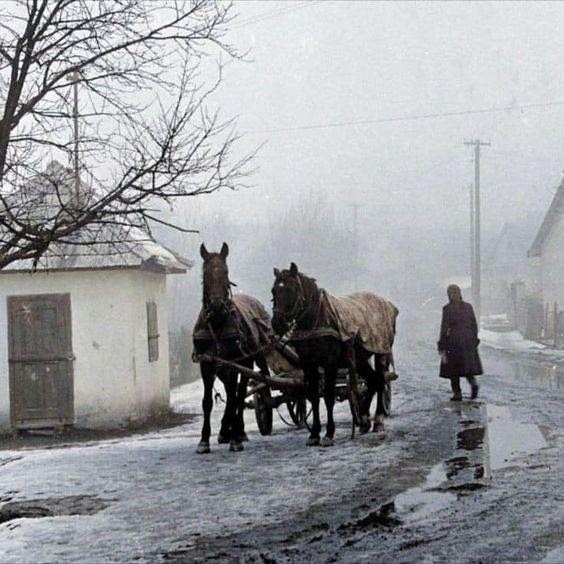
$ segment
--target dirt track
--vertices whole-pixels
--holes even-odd
[[[435,330],[431,320],[402,320],[396,356],[401,379],[395,383],[393,413],[383,434],[369,434],[350,441],[350,417],[347,404],[338,405],[336,447],[326,449],[305,447],[306,432],[290,430],[277,419],[272,437],[259,437],[250,411],[247,420],[251,439],[243,453],[230,453],[225,445],[214,445],[210,455],[197,456],[194,452],[199,436],[200,420],[149,434],[83,443],[67,447],[0,452],[1,500],[9,510],[33,509],[37,514],[22,518],[15,514],[0,526],[0,561],[190,561],[207,559],[257,561],[481,562],[532,561],[562,562],[563,497],[562,424],[563,381],[562,366],[530,355],[517,358],[482,347],[487,374],[482,379],[482,393],[478,402],[451,403],[446,383],[437,379],[437,358],[434,348]],[[196,383],[174,391],[175,405],[190,413],[198,413],[201,389]],[[429,327],[418,335],[407,335],[407,327]],[[218,428],[219,410],[214,408],[214,433]]]

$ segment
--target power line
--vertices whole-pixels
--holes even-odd
[[[230,29],[235,29],[243,27],[285,15],[289,13],[313,6],[321,2],[321,0],[316,0],[314,1],[305,1],[290,7],[286,6],[261,14],[241,20],[230,27]]]
[[[463,110],[447,112],[441,112],[406,116],[402,116],[352,121],[332,122],[283,128],[259,130],[250,131],[249,133],[274,133],[333,128],[360,125],[364,125],[380,123],[387,123],[423,120],[444,117],[451,117],[501,112],[558,106],[564,105],[564,101],[556,101],[552,102],[530,104],[483,108],[472,110]]]

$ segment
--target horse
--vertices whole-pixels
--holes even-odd
[[[215,357],[234,362],[251,370],[255,362],[263,374],[268,374],[268,367],[261,350],[262,344],[267,342],[267,336],[270,328],[270,318],[263,305],[256,299],[244,294],[233,295],[226,260],[229,253],[229,246],[224,242],[219,253],[208,252],[204,244],[199,248],[203,262],[203,305],[193,331],[194,359],[200,361],[200,369],[204,387],[202,406],[204,417],[200,440],[196,453],[201,454],[210,452],[210,438],[211,430],[210,417],[213,405],[213,388],[216,375],[223,383],[226,395],[226,402],[217,443],[229,443],[231,451],[238,452],[244,450],[243,441],[247,439],[244,428],[244,414],[248,377],[243,374],[239,375],[238,370],[230,366],[216,361]]]
[[[273,303],[273,313],[272,324],[275,332],[289,342],[297,352],[304,372],[307,397],[312,406],[313,418],[310,435],[307,441],[308,446],[333,446],[335,427],[333,413],[337,372],[339,368],[349,368],[365,379],[367,389],[360,401],[360,432],[365,433],[370,430],[370,407],[374,394],[383,392],[385,385],[385,374],[391,360],[391,349],[395,333],[395,321],[398,311],[391,303],[368,292],[358,293],[337,300],[318,286],[315,280],[299,272],[296,264],[292,262],[289,270],[274,269],[275,282],[272,289]],[[319,411],[319,368],[324,372],[324,398],[327,412],[326,435],[320,440],[321,425]],[[382,409],[378,401],[374,428],[382,426]],[[347,322],[342,313],[354,318],[348,326],[355,326],[354,330],[342,331]],[[370,334],[377,336],[369,344]],[[374,356],[374,369],[369,363]],[[361,326],[364,336],[358,333]],[[362,340],[369,332],[368,339]]]

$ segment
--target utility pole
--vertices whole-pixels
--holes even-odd
[[[470,272],[472,283],[474,279],[475,261],[475,234],[474,211],[474,191],[473,184],[468,185],[469,197],[470,221],[470,227],[469,231],[470,239],[469,241],[470,245]]]
[[[472,247],[474,256],[474,266],[472,274],[472,299],[478,324],[480,326],[481,304],[481,241],[480,208],[480,150],[482,146],[490,146],[491,143],[477,140],[465,141],[464,144],[470,146],[474,146],[475,181],[474,182],[474,209],[473,213],[474,239]]]

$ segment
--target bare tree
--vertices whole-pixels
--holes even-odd
[[[224,39],[233,17],[231,4],[206,0],[13,0],[0,5],[0,269],[19,259],[37,259],[54,244],[73,244],[77,230],[94,229],[104,226],[136,226],[148,230],[152,221],[167,223],[155,211],[162,202],[239,186],[243,182],[250,157],[235,160],[232,154],[236,136],[232,121],[221,122],[217,113],[207,111],[208,100],[221,81],[221,57],[238,58],[238,54]],[[62,156],[72,162],[77,148],[72,134],[74,85],[80,89],[80,161],[74,169],[44,171],[47,162]],[[210,84],[208,61],[217,61],[215,77]]]

